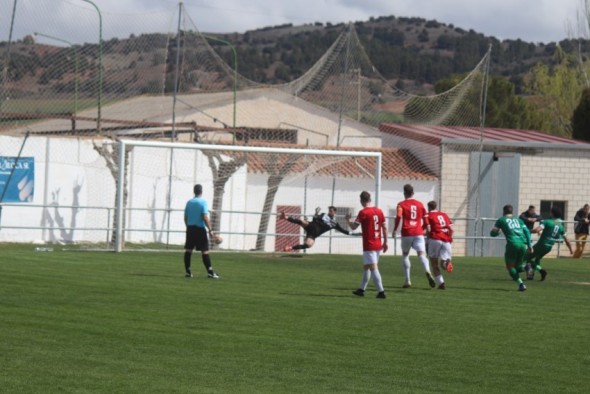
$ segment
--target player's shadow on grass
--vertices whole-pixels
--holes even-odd
[[[384,286],[386,293],[394,293],[398,294],[409,293],[413,293],[418,291],[423,292],[431,292],[443,293],[451,291],[454,289],[458,290],[481,291],[508,292],[514,291],[512,288],[483,288],[473,287],[457,286],[449,287],[445,290],[441,290],[436,288],[422,287],[416,287],[414,286],[408,289],[405,289],[401,287],[389,286]],[[351,290],[347,288],[334,288],[334,290],[342,291]],[[370,290],[367,291],[370,293]]]
[[[346,294],[331,294],[309,293],[291,293],[281,292],[278,294],[283,295],[290,296],[311,297],[315,297],[336,298],[345,298],[354,297],[351,292],[350,295]]]
[[[452,286],[454,287],[449,287],[445,290],[431,289],[433,290],[437,290],[440,292],[444,292],[451,291],[454,289],[461,290],[478,291],[482,291],[503,292],[512,292],[515,290],[512,288],[482,288],[478,287],[458,286]]]
[[[181,275],[168,274],[154,273],[129,273],[128,275],[132,276],[147,277],[158,277],[169,278],[184,277]]]

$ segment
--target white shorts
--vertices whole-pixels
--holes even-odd
[[[411,248],[418,252],[425,252],[425,244],[424,235],[418,236],[403,236],[401,239],[401,246],[403,254],[409,254]]]
[[[363,264],[366,265],[374,264],[378,264],[379,261],[380,251],[364,251],[363,254]]]
[[[444,242],[440,240],[428,239],[428,256],[432,258],[439,258],[443,260],[447,260],[451,259],[452,251],[452,244],[448,242]]]

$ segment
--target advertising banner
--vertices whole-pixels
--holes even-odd
[[[0,156],[0,198],[3,196],[2,202],[32,202],[34,195],[34,157],[14,157]]]

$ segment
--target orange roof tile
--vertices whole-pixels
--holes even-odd
[[[344,178],[371,178],[375,173],[375,160],[370,157],[333,157],[331,161],[329,156],[308,155],[295,157],[278,154],[234,152],[230,151],[222,151],[224,155],[239,157],[247,160],[248,171],[252,173],[285,174],[295,174],[308,172],[312,165],[317,167],[311,170],[313,173]],[[316,149],[340,151],[369,151],[382,153],[382,179],[437,180],[436,175],[431,171],[407,149],[385,148],[316,147]],[[251,141],[247,146],[275,147],[297,149],[308,149],[312,147],[298,145],[255,142]]]

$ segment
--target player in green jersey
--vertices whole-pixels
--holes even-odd
[[[541,273],[541,281],[545,280],[548,272],[542,268],[540,262],[543,257],[550,252],[555,242],[563,239],[571,254],[573,254],[572,246],[566,236],[564,227],[561,220],[561,210],[557,207],[552,207],[551,212],[551,219],[547,219],[542,221],[539,226],[532,231],[534,233],[541,233],[540,237],[533,247],[533,251],[527,257],[527,279],[531,281],[534,277],[534,272],[537,271]]]
[[[506,269],[513,280],[517,282],[519,291],[525,291],[526,287],[519,275],[519,272],[524,272],[524,262],[527,252],[531,253],[531,238],[530,233],[523,221],[517,217],[513,217],[513,209],[512,205],[505,205],[503,208],[503,216],[497,220],[494,226],[490,232],[490,236],[497,237],[502,232],[506,239],[505,259]]]

